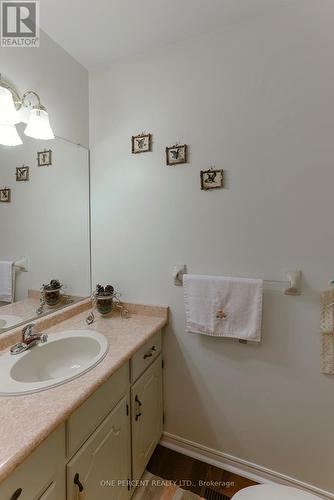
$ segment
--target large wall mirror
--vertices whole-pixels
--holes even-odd
[[[89,211],[89,156],[88,149],[59,138],[49,141],[41,141],[26,137],[18,126],[20,134],[23,139],[23,145],[11,147],[0,146],[0,334],[20,324],[31,320],[89,296],[91,288],[90,279],[90,234]]]

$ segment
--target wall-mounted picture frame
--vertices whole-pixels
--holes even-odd
[[[144,133],[134,136],[132,136],[132,153],[135,154],[149,152],[151,151],[152,139],[152,134],[145,134]]]
[[[16,181],[19,182],[25,182],[29,181],[29,167],[24,165],[23,166],[17,167],[16,168]]]
[[[38,167],[48,166],[52,165],[52,150],[43,150],[45,151],[38,152],[37,155],[37,159]]]
[[[168,166],[183,164],[187,163],[187,160],[188,148],[186,144],[181,145],[177,144],[174,145],[169,147],[166,147],[166,162]]]
[[[200,175],[201,181],[201,190],[222,189],[224,186],[224,171],[220,169],[208,169],[210,170],[201,171]]]
[[[11,189],[6,187],[2,189],[0,189],[0,202],[3,203],[7,203],[11,202]]]

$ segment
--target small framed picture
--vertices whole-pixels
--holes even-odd
[[[201,189],[203,190],[220,189],[224,187],[224,172],[223,170],[219,170],[209,169],[211,170],[201,171]]]
[[[41,152],[38,152],[37,155],[38,167],[47,166],[53,165],[52,164],[52,151],[50,150],[45,150]]]
[[[0,202],[8,203],[11,202],[11,190],[12,189],[4,187],[6,188],[0,189]]]
[[[187,163],[187,145],[180,145],[176,144],[176,145],[170,147],[166,147],[166,161],[167,165],[171,165],[169,166]]]
[[[141,134],[136,136],[132,136],[132,153],[135,154],[139,153],[150,152],[151,150],[152,134]]]
[[[18,167],[16,169],[16,181],[18,182],[25,181],[29,181],[29,168],[30,167],[22,165],[24,166]]]

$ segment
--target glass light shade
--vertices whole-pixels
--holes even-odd
[[[11,92],[6,88],[0,85],[0,125],[15,125],[18,121],[17,111],[16,110]]]
[[[31,109],[27,126],[24,132],[27,136],[37,139],[45,140],[54,139],[55,137],[50,125],[49,121],[49,117],[47,111],[40,106],[36,106]]]
[[[17,123],[23,123],[27,124],[29,120],[30,112],[30,111],[26,106],[22,106],[18,111],[17,109]]]
[[[15,125],[0,125],[0,143],[1,145],[10,146],[15,146],[20,145],[23,143],[21,138],[18,133],[16,128]]]

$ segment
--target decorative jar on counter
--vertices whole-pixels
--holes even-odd
[[[103,286],[98,284],[95,291],[93,295],[97,311],[102,315],[105,315],[111,312],[113,307],[114,287],[110,285]]]

